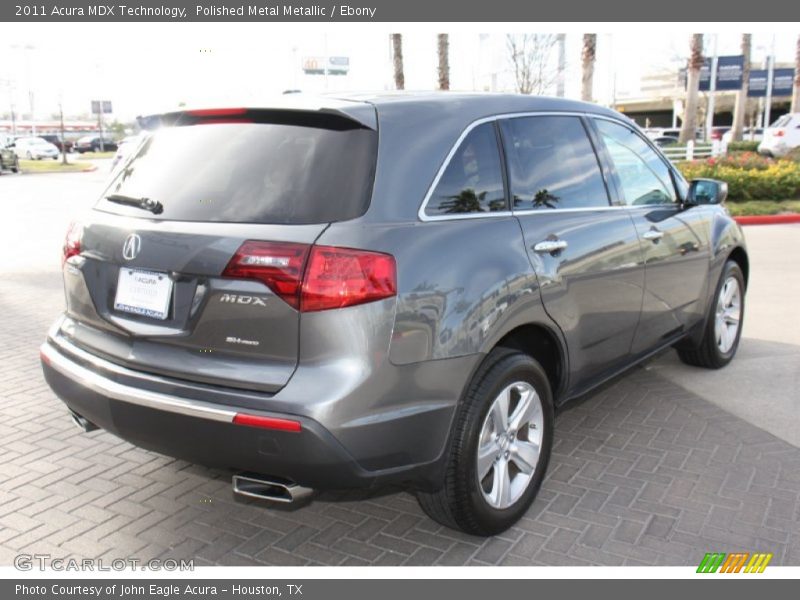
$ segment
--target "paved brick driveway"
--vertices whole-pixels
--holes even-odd
[[[499,537],[483,540],[444,529],[422,515],[411,495],[391,488],[376,494],[326,494],[300,510],[265,509],[261,504],[233,500],[227,475],[142,451],[103,432],[80,434],[41,377],[37,351],[47,327],[60,310],[62,295],[59,273],[49,263],[38,269],[1,269],[0,293],[0,564],[9,564],[19,552],[81,557],[196,558],[196,564],[419,564],[607,565],[697,564],[706,551],[773,551],[773,564],[800,564],[800,450],[643,368],[636,369],[559,416],[552,467],[536,502],[519,525]],[[19,232],[20,236],[38,235],[33,229]]]

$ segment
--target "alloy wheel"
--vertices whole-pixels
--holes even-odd
[[[715,340],[721,353],[726,354],[731,350],[735,343],[739,331],[741,319],[741,290],[738,280],[734,277],[728,277],[723,284],[718,295],[715,319]]]
[[[478,483],[484,498],[491,507],[502,510],[510,507],[520,499],[530,484],[537,466],[541,449],[544,421],[541,399],[534,388],[528,382],[517,381],[503,389],[493,402],[481,428],[476,460]]]

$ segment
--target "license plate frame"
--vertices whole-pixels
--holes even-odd
[[[166,273],[120,266],[114,303],[114,310],[164,321],[168,318],[170,305],[173,293],[173,282]]]

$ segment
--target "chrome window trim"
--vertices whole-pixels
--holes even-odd
[[[612,210],[632,208],[628,206],[607,206],[576,208],[559,208],[546,211],[533,209],[519,210],[509,210],[485,213],[470,213],[459,215],[427,215],[425,211],[433,193],[454,155],[466,137],[474,129],[480,125],[491,122],[497,122],[510,119],[539,116],[560,116],[593,117],[601,118],[625,125],[624,120],[604,115],[597,115],[590,112],[568,111],[528,111],[530,112],[500,113],[475,120],[464,129],[450,149],[427,191],[417,214],[419,220],[425,222],[469,219],[506,217],[523,214],[548,214],[554,212],[579,212]]]

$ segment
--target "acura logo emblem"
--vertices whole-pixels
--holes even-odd
[[[141,248],[141,239],[138,234],[132,233],[126,239],[123,245],[123,257],[127,260],[132,260],[136,258],[140,252]]]

